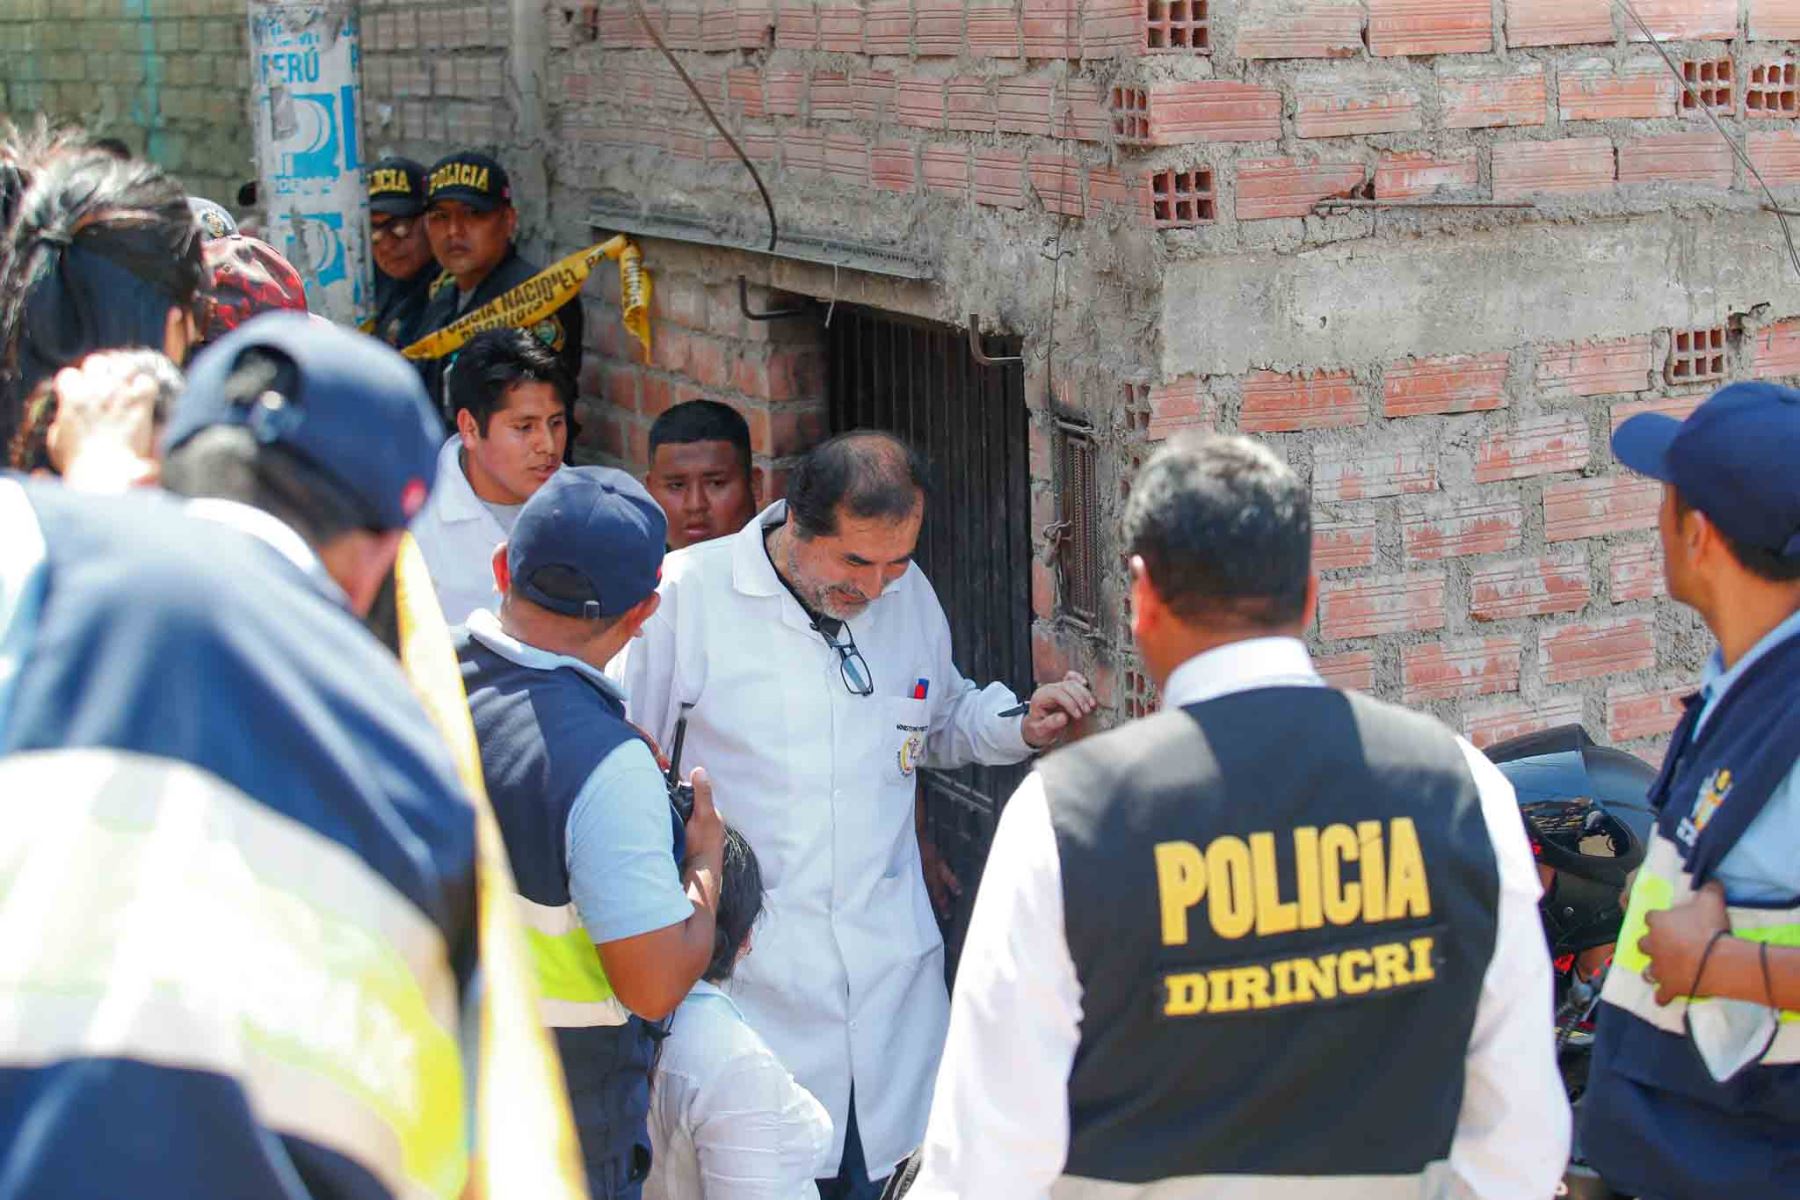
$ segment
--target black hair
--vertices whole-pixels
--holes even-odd
[[[199,229],[180,183],[143,160],[121,160],[91,146],[64,141],[37,148],[35,162],[28,156],[13,159],[27,180],[0,261],[0,366],[6,375],[5,400],[0,406],[0,438],[10,438],[21,402],[42,380],[96,350],[129,347],[164,348],[168,311],[174,307],[198,315],[208,285]]]
[[[1718,533],[1733,558],[1749,573],[1761,580],[1773,583],[1788,583],[1800,581],[1800,555],[1786,557],[1774,550],[1747,544],[1731,536],[1714,522],[1713,527]],[[1680,494],[1679,489],[1673,489],[1677,516],[1684,516],[1697,509]]]
[[[94,148],[122,160],[132,158],[132,152],[128,144],[119,138],[110,136],[92,137],[88,144]]]
[[[803,539],[836,534],[840,508],[857,518],[900,521],[910,516],[929,494],[928,466],[923,456],[902,440],[886,432],[859,430],[835,436],[810,451],[795,468],[786,491],[789,513],[793,516],[797,532]]]
[[[316,550],[344,534],[372,528],[372,518],[359,498],[324,470],[278,443],[265,443],[243,425],[221,425],[203,429],[168,452],[161,478],[166,489],[186,497],[230,499],[266,511],[297,531]],[[270,348],[252,347],[242,354],[224,384],[225,396],[244,403],[268,390],[297,395],[297,370],[291,359]]]
[[[667,444],[679,445],[711,441],[727,442],[735,450],[745,477],[749,477],[752,467],[752,451],[749,427],[743,416],[730,406],[717,401],[701,399],[685,402],[671,407],[658,417],[649,431],[648,450],[653,462],[658,447]]]
[[[1242,436],[1192,435],[1174,439],[1147,462],[1134,480],[1123,520],[1127,554],[1140,556],[1157,595],[1185,622],[1222,622],[1277,629],[1302,620],[1311,573],[1311,517],[1307,493],[1295,473],[1263,444]]]
[[[730,979],[741,949],[763,911],[765,890],[758,861],[754,851],[742,834],[734,828],[725,826],[720,893],[716,915],[713,956],[701,978],[715,984]]]
[[[452,416],[467,408],[484,438],[487,434],[492,415],[501,408],[507,390],[521,383],[546,382],[555,388],[570,424],[569,438],[572,445],[575,434],[573,419],[574,382],[556,354],[534,335],[521,329],[493,329],[475,335],[457,357],[449,374],[448,389]]]

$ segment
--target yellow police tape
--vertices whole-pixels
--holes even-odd
[[[527,328],[548,318],[575,297],[595,266],[605,257],[619,260],[624,325],[642,346],[647,360],[651,338],[649,309],[653,281],[642,266],[640,249],[620,234],[600,244],[564,257],[475,311],[402,349],[404,356],[414,360],[436,359],[455,352],[478,333],[497,328]]]
[[[538,1015],[536,992],[513,899],[516,889],[499,830],[486,793],[474,731],[452,643],[422,555],[411,536],[405,536],[396,566],[396,604],[402,665],[414,689],[446,743],[476,811],[478,935],[484,984],[481,997],[479,1058],[476,1083],[476,1143],[472,1156],[471,1197],[587,1200],[588,1195],[559,1060]]]

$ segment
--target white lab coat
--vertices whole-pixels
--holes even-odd
[[[492,567],[493,550],[508,537],[498,520],[474,493],[460,464],[461,437],[451,436],[440,450],[434,487],[428,503],[409,526],[423,556],[446,620],[450,625],[463,624],[470,613],[478,609],[497,610],[499,599]]]
[[[859,1129],[871,1178],[880,1178],[921,1142],[948,1019],[942,944],[923,880],[913,818],[918,766],[1015,763],[1029,755],[1019,719],[996,716],[1018,702],[1003,684],[977,688],[952,665],[949,627],[934,591],[915,565],[848,625],[877,689],[870,697],[853,696],[841,679],[838,659],[775,573],[763,546],[762,528],[786,516],[779,501],[738,534],[683,550],[665,560],[660,609],[612,668],[626,684],[630,716],[669,748],[682,704],[691,705],[682,766],[707,768],[722,817],[742,831],[757,852],[767,890],[767,910],[749,954],[726,988],[752,1026],[830,1114],[835,1129],[829,1163],[841,1157],[853,1081]],[[910,698],[920,679],[929,680],[927,699]]]

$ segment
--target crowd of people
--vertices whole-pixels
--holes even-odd
[[[527,328],[490,329],[436,360],[398,354],[530,278],[505,167],[482,153],[379,161],[367,172],[377,311],[361,333],[308,314],[301,278],[278,252],[154,166],[75,133],[16,136],[0,150],[0,426],[14,469],[0,483],[0,1155],[0,1197],[153,1194],[338,1197],[463,1194],[471,1178],[472,1019],[492,947],[477,936],[478,804],[492,805],[541,1023],[553,1039],[587,1190],[597,1200],[1147,1197],[1549,1197],[1570,1161],[1572,1119],[1551,1022],[1551,966],[1539,906],[1549,875],[1503,770],[1435,719],[1324,685],[1303,643],[1318,597],[1306,487],[1266,445],[1240,436],[1177,438],[1144,465],[1124,512],[1133,634],[1164,710],[1057,750],[1099,705],[1076,672],[1020,696],[959,672],[943,607],[915,562],[931,467],[892,434],[849,430],[808,451],[771,498],[740,413],[712,400],[675,405],[654,422],[647,475],[572,463],[582,326],[578,300]],[[1620,461],[1666,486],[1661,533],[1672,597],[1699,610],[1721,643],[1650,795],[1659,812],[1606,982],[1579,1140],[1609,1181],[1647,1198],[1800,1195],[1800,555],[1800,391],[1753,383],[1724,388],[1685,421],[1638,416],[1614,437]],[[1041,759],[1002,813],[951,998],[938,917],[962,886],[926,833],[921,770]],[[476,796],[401,621],[410,538],[443,621],[479,776]]]

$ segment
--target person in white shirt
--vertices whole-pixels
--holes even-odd
[[[815,1176],[825,1169],[832,1139],[830,1117],[814,1097],[801,1087],[720,988],[752,945],[752,929],[763,911],[764,889],[758,861],[743,835],[727,826],[713,956],[704,975],[678,1007],[661,1046],[652,1085],[648,1126],[653,1149],[651,1172],[644,1184],[644,1200],[816,1200]]]
[[[522,505],[563,465],[570,432],[574,385],[554,351],[525,331],[504,328],[476,335],[461,353],[447,385],[458,433],[445,442],[438,456],[436,484],[431,499],[410,529],[424,557],[447,622],[461,625],[473,610],[495,611],[499,602],[492,565],[494,548],[507,539]]]
[[[1554,1061],[1549,964],[1536,908],[1539,886],[1511,786],[1472,746],[1430,718],[1324,685],[1299,638],[1311,621],[1317,592],[1305,485],[1264,446],[1243,437],[1177,439],[1150,460],[1135,481],[1125,514],[1134,636],[1165,708],[1043,760],[1003,810],[971,919],[929,1126],[910,1200],[1085,1198],[1348,1200],[1431,1196],[1534,1200],[1553,1195],[1567,1162],[1571,1117]]]
[[[941,940],[926,883],[947,887],[952,878],[915,819],[919,767],[1018,762],[1093,709],[1093,697],[1078,676],[1038,688],[1021,719],[1013,692],[998,682],[983,689],[960,675],[952,660],[948,621],[927,579],[911,560],[925,511],[925,467],[915,452],[887,434],[851,432],[816,447],[792,473],[786,496],[738,533],[676,552],[665,560],[660,607],[615,664],[631,698],[629,716],[665,746],[686,712],[685,758],[716,778],[719,810],[755,847],[768,878],[768,914],[757,947],[724,988],[783,1062],[832,1115],[833,1144],[820,1194],[827,1200],[868,1196],[922,1137],[948,1013]]]

